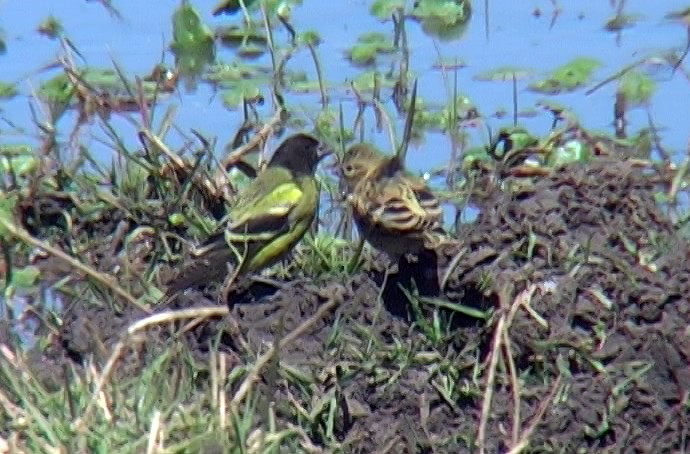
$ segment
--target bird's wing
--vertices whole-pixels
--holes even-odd
[[[442,222],[443,213],[439,201],[432,191],[428,187],[423,180],[411,177],[405,177],[405,183],[413,193],[420,207],[425,211],[427,219],[434,220],[439,223]]]
[[[298,184],[302,191],[302,195],[298,198],[293,198],[294,204],[286,215],[284,225],[289,227],[270,238],[270,242],[257,250],[248,265],[250,269],[261,263],[273,263],[281,258],[299,242],[311,225],[315,217],[316,213],[315,208],[318,202],[318,188],[314,179],[310,177],[299,180]],[[296,196],[296,191],[290,191],[292,196]]]
[[[393,232],[397,231],[406,234],[423,230],[429,226],[432,221],[429,215],[420,204],[413,190],[400,179],[386,181],[381,184],[369,184],[353,197],[354,208],[361,216],[369,219],[369,223],[378,225],[387,230]]]
[[[303,195],[303,191],[295,181],[286,181],[276,185],[271,191],[259,197],[252,198],[250,203],[244,203],[233,210],[231,216],[231,221],[227,229],[227,234],[230,240],[236,239],[242,241],[256,241],[267,240],[290,229],[289,215],[298,204]]]
[[[440,224],[442,217],[442,211],[439,201],[423,180],[407,173],[398,155],[384,159],[368,177],[373,181],[379,181],[378,185],[382,187],[391,187],[388,196],[394,202],[401,197],[408,201],[406,205],[410,212],[416,216],[420,217],[420,224],[429,225],[435,222]]]

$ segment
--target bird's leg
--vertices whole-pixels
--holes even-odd
[[[360,260],[364,245],[364,238],[360,237],[356,248],[355,253],[352,257],[347,266],[347,273],[352,274]]]
[[[231,290],[244,267],[244,264],[247,258],[248,252],[248,245],[246,241],[244,251],[244,252],[238,262],[231,274],[229,279],[224,283],[221,292],[222,301],[229,305],[230,308],[232,308],[232,304],[228,300]],[[228,264],[228,273],[231,272],[230,268],[231,264]]]
[[[228,272],[229,278],[225,280],[221,288],[220,297],[221,295],[221,302],[224,304],[228,304],[230,308],[233,305],[228,302],[230,292],[236,279],[238,274],[239,266],[238,266],[232,271],[231,266],[230,263],[226,264]]]

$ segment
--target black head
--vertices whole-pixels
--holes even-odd
[[[286,138],[278,147],[268,163],[268,167],[282,166],[289,169],[293,172],[299,174],[314,174],[319,161],[330,153],[320,152],[321,144],[317,139],[310,135],[303,133],[297,133]]]

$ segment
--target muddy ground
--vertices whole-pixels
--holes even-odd
[[[414,452],[457,453],[473,452],[480,422],[484,421],[486,453],[507,452],[515,443],[528,438],[531,452],[578,452],[667,453],[690,451],[690,300],[690,248],[654,200],[654,193],[664,184],[657,175],[621,161],[600,159],[588,164],[567,167],[512,196],[496,190],[475,199],[481,210],[477,221],[464,227],[458,244],[450,244],[413,263],[402,263],[397,274],[387,276],[386,286],[379,266],[344,279],[299,277],[295,282],[286,281],[272,296],[251,304],[236,304],[231,311],[240,333],[224,319],[208,320],[184,336],[202,363],[210,341],[222,331],[220,350],[239,362],[294,329],[326,302],[336,298],[337,305],[294,342],[280,351],[280,364],[318,377],[314,395],[326,395],[335,388],[341,404],[335,418],[334,435],[346,452]],[[93,355],[103,361],[124,327],[142,315],[135,311],[113,312],[106,307],[68,305],[58,337],[35,365],[58,383],[63,360],[77,365]],[[421,295],[494,312],[487,321],[449,311],[449,335],[432,341],[420,326],[411,322],[413,310],[397,283],[408,285],[413,277]],[[278,425],[299,424],[293,408],[287,402],[304,398],[293,382],[265,374],[257,387],[262,403],[275,402]],[[117,372],[133,374],[170,340],[169,329],[149,330],[147,341],[138,343]],[[192,292],[177,299],[174,308],[214,304],[213,292]],[[493,392],[487,412],[481,414],[489,383]],[[452,376],[454,389],[444,395],[441,384]],[[400,338],[408,355],[401,369]],[[107,232],[119,220],[96,227]],[[318,447],[322,441],[314,431],[311,442]],[[331,339],[335,323],[339,326],[337,339]],[[491,375],[492,354],[499,354]],[[421,311],[431,318],[429,304]],[[496,339],[501,339],[501,348],[494,350]]]

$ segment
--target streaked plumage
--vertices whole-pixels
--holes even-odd
[[[397,260],[402,254],[418,252],[425,247],[433,247],[445,234],[442,227],[442,210],[437,199],[422,179],[413,176],[406,172],[398,157],[384,155],[369,144],[355,144],[347,150],[341,163],[342,176],[349,193],[348,198],[353,210],[353,216],[361,234],[372,246],[387,253],[393,260]]]
[[[234,276],[260,270],[275,263],[285,256],[301,239],[313,222],[318,205],[319,189],[314,175],[318,162],[329,153],[319,153],[319,142],[310,135],[299,133],[285,139],[274,153],[266,168],[257,176],[239,196],[236,205],[230,209],[227,224],[215,232],[194,253],[195,257],[167,287],[166,299],[187,288],[221,279],[228,274],[228,264],[232,265]]]

